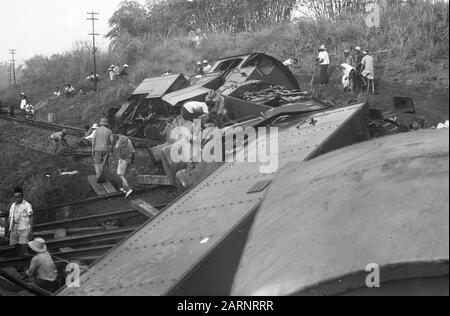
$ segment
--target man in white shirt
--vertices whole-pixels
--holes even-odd
[[[26,110],[26,106],[28,103],[28,101],[26,95],[22,92],[20,95],[21,98],[20,107],[21,110],[24,111]]]
[[[191,121],[192,123],[195,119],[199,119],[201,117],[209,114],[209,109],[206,103],[202,102],[193,101],[189,101],[184,104],[182,108],[181,113],[182,117],[187,121]]]
[[[18,251],[22,254],[26,254],[26,246],[32,237],[33,233],[33,210],[31,204],[24,200],[24,193],[22,188],[19,187],[14,190],[15,203],[12,204],[9,213],[9,222],[10,246],[16,246]]]
[[[343,83],[344,91],[354,92],[354,84],[356,76],[357,76],[356,69],[352,66],[346,63],[341,64],[341,66],[343,72],[342,83]]]
[[[114,81],[116,79],[116,75],[114,70],[116,66],[115,65],[111,65],[109,69],[108,70],[109,75],[110,79],[110,81]]]
[[[328,68],[330,64],[330,60],[329,55],[324,44],[319,49],[319,54],[317,60],[317,62],[320,68],[319,83],[322,85],[326,85],[329,83]]]
[[[293,66],[297,64],[298,64],[299,61],[298,58],[291,58],[283,62],[283,65],[286,66]]]

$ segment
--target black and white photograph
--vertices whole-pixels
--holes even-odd
[[[279,312],[285,314],[292,297],[365,296],[449,296],[449,0],[1,0],[0,5],[0,297],[60,296],[167,297],[163,311],[181,313]]]

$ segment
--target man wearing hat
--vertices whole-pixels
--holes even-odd
[[[122,182],[122,186],[121,191],[126,194],[125,198],[128,198],[133,192],[133,191],[128,182],[125,176],[129,165],[134,163],[135,157],[135,150],[130,139],[126,136],[124,131],[122,131],[119,137],[119,139],[116,145],[116,148],[119,160],[117,174],[119,178],[120,178]]]
[[[330,66],[330,58],[325,46],[326,45],[322,45],[319,49],[319,54],[317,60],[320,70],[319,79],[319,83],[322,85],[328,85],[329,81],[328,70],[329,64]]]
[[[25,111],[26,109],[26,105],[27,107],[28,102],[27,98],[24,92],[23,91],[20,95],[21,100],[20,105],[20,110]]]
[[[123,77],[129,76],[128,75],[128,70],[129,66],[126,64],[124,64],[121,69],[120,72],[119,76],[122,78]]]
[[[89,140],[89,141],[93,139],[95,135],[95,133],[99,126],[97,123],[94,123],[89,129],[86,134],[84,138],[85,140]]]
[[[9,212],[9,225],[10,245],[15,246],[17,251],[22,254],[26,253],[26,246],[30,239],[32,235],[33,229],[33,209],[30,203],[24,200],[24,192],[22,188],[18,187],[13,190],[15,201],[11,206]]]
[[[53,260],[49,253],[44,239],[40,238],[37,238],[32,241],[28,243],[29,248],[37,254],[32,258],[29,268],[26,272],[27,277],[34,279],[34,282],[36,286],[47,291],[51,293],[57,290],[57,269]]]
[[[114,137],[112,131],[108,128],[109,124],[108,120],[106,118],[102,118],[98,128],[93,136],[92,143],[92,150],[94,158],[94,166],[97,178],[97,182],[101,183],[105,182],[105,176],[109,168],[109,164],[110,152],[112,148],[114,141]]]
[[[111,65],[109,69],[108,69],[110,80],[110,81],[114,81],[115,79],[115,72],[114,70],[116,66],[115,65]]]

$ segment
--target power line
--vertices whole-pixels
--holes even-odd
[[[94,78],[94,87],[95,91],[97,91],[98,85],[97,74],[97,70],[96,51],[96,36],[99,36],[100,34],[95,33],[95,21],[96,21],[100,20],[95,17],[99,15],[99,13],[91,12],[86,13],[90,16],[87,20],[92,22],[92,32],[87,35],[91,35],[93,39],[93,58]]]
[[[11,67],[13,79],[14,85],[16,85],[16,77],[15,66],[16,58],[15,60],[16,51],[15,49],[11,49],[9,52],[11,55]],[[11,83],[11,78],[10,81],[10,86],[12,82]]]

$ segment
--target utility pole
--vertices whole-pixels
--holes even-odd
[[[98,36],[101,34],[96,34],[95,31],[95,21],[99,21],[98,20],[95,16],[99,15],[99,13],[92,12],[88,12],[88,16],[89,14],[90,16],[87,20],[92,22],[92,33],[89,33],[89,35],[92,35],[93,41],[93,57],[94,77],[94,88],[96,92],[98,88],[97,68],[96,53],[96,36]]]
[[[8,80],[9,86],[12,86],[12,65],[10,64],[8,68]]]
[[[14,85],[16,85],[16,78],[15,65],[16,59],[15,61],[16,50],[14,49],[12,49],[9,51],[11,55],[11,61],[12,73]]]

